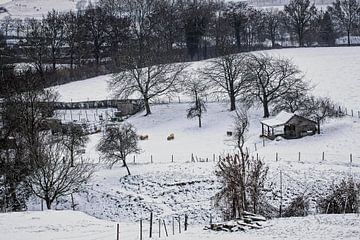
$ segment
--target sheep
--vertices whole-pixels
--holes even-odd
[[[168,141],[174,140],[174,138],[175,138],[173,133],[171,133],[167,138]]]
[[[139,138],[141,140],[148,140],[149,136],[147,135],[140,135]]]

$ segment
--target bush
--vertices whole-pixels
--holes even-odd
[[[319,201],[318,204],[321,213],[331,214],[350,213],[355,213],[359,211],[359,202],[360,184],[355,182],[353,178],[344,179],[337,185],[333,185],[331,188],[330,193]]]
[[[303,195],[299,196],[298,196],[293,199],[290,204],[284,211],[283,217],[297,217],[304,216],[308,215],[309,207],[309,201],[307,197]]]

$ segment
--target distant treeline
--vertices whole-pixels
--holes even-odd
[[[141,67],[156,64],[184,61],[200,60],[232,53],[272,48],[304,46],[334,46],[337,38],[347,36],[347,44],[352,45],[351,36],[360,35],[360,6],[356,0],[338,0],[325,10],[319,10],[308,0],[293,0],[281,10],[273,9],[257,9],[244,2],[227,2],[216,0],[101,0],[95,5],[89,4],[86,8],[68,12],[51,11],[41,19],[22,19],[3,18],[0,27],[1,64],[24,62],[32,63],[33,68],[49,86],[118,71],[132,67]]]

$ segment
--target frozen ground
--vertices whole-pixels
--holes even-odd
[[[298,240],[307,239],[318,240],[322,239],[331,240],[346,239],[351,240],[355,240],[359,239],[360,229],[360,219],[359,215],[349,214],[347,215],[324,215],[310,216],[302,218],[287,218],[270,220],[265,224],[265,228],[258,230],[251,230],[244,232],[231,233],[203,231],[201,225],[190,225],[188,231],[180,234],[176,231],[175,235],[172,235],[172,231],[169,223],[167,223],[170,236],[166,238],[164,228],[160,229],[162,237],[158,238],[158,228],[155,224],[153,239],[186,240],[220,240],[247,239],[252,240],[287,239]],[[108,240],[116,239],[116,223],[97,219],[80,212],[64,211],[47,211],[43,212],[8,213],[0,214],[0,227],[1,239],[12,240]],[[120,239],[127,240],[135,240],[139,239],[139,227],[138,223],[120,223]],[[148,239],[148,222],[144,222],[143,239]]]

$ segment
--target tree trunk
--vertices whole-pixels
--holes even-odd
[[[301,29],[300,30],[299,28],[298,33],[299,46],[302,47],[304,46],[303,41],[303,33]]]
[[[231,107],[230,105],[230,111],[232,111],[236,110],[236,99],[234,94],[233,93],[229,93],[230,101],[230,103]]]
[[[349,47],[351,45],[350,36],[350,31],[347,31],[347,35],[348,45]]]
[[[44,198],[46,199],[44,199],[46,203],[47,209],[50,210],[51,208],[52,201],[47,197]]]
[[[241,49],[241,43],[240,30],[237,28],[235,28],[235,34],[237,49],[239,52]]]
[[[126,169],[129,176],[131,175],[130,171],[127,164],[125,159],[123,159],[123,165]]]
[[[268,102],[265,98],[263,101],[263,108],[264,114],[264,118],[267,118],[271,115],[269,113]]]
[[[151,113],[150,104],[149,103],[149,99],[145,98],[144,99],[144,103],[146,112],[145,116],[152,114]]]
[[[70,56],[70,69],[73,70],[74,60],[74,56],[73,51],[71,51]]]
[[[201,128],[202,127],[201,116],[200,114],[198,117],[199,128]]]

